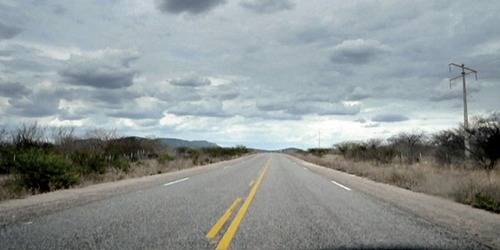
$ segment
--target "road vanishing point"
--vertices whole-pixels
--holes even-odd
[[[7,201],[0,204],[0,249],[356,249],[360,248],[371,249],[491,249],[500,248],[500,216],[440,198],[417,193],[317,166],[283,154],[263,153],[219,163],[165,174],[37,195],[20,200]]]

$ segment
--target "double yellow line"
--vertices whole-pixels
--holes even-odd
[[[250,205],[253,200],[258,189],[269,167],[270,162],[268,162],[262,171],[257,181],[251,190],[248,196],[236,215],[234,219],[231,223],[227,230],[222,237],[216,248],[221,250],[228,249],[234,236],[236,233]],[[226,212],[212,228],[206,236],[208,239],[213,240],[217,236],[219,232],[225,224],[242,201],[242,198],[237,198]]]

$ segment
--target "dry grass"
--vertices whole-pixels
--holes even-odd
[[[127,172],[115,169],[109,169],[105,174],[101,175],[90,175],[82,178],[80,183],[77,187],[82,187],[100,183],[119,181],[119,180],[128,179],[171,172],[195,166],[191,159],[178,159],[166,162],[161,165],[157,160],[151,159],[153,160],[143,160],[136,162],[132,163],[131,169]]]
[[[430,161],[425,161],[412,165],[402,165],[394,164],[378,165],[369,163],[346,161],[341,156],[335,155],[326,155],[322,157],[318,157],[313,155],[296,154],[295,156],[312,163],[370,179],[375,181],[389,184],[415,191],[443,197],[449,199],[462,203],[479,207],[498,212],[500,212],[500,170],[497,168],[488,176],[485,170],[460,167],[440,167]],[[488,209],[483,206],[494,206]],[[486,201],[480,197],[486,197]]]
[[[30,191],[20,187],[19,185],[16,185],[16,180],[14,176],[12,175],[0,175],[0,201],[5,200],[19,198],[24,197],[31,194],[31,192]]]

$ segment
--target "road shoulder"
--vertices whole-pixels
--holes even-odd
[[[498,235],[500,228],[500,215],[478,209],[439,197],[429,195],[415,192],[386,184],[377,182],[360,177],[310,163],[288,155],[289,158],[317,173],[343,184],[353,189],[394,205],[402,209],[410,212],[420,217],[452,230],[461,232],[474,239],[476,239],[494,248],[500,249],[500,238]]]
[[[212,164],[190,168],[162,174],[122,180],[114,182],[103,183],[79,188],[60,190],[52,192],[29,196],[22,199],[16,199],[4,201],[0,203],[0,227],[15,223],[29,220],[30,218],[81,205],[118,195],[136,191],[150,187],[172,181],[203,173],[232,164],[239,162],[251,156],[245,156],[232,160],[219,162]]]

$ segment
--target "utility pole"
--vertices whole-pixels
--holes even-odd
[[[467,96],[466,85],[466,80],[465,76],[474,72],[476,80],[477,80],[477,71],[466,67],[465,66],[464,64],[459,65],[454,63],[450,63],[449,66],[449,71],[451,74],[451,66],[459,67],[462,70],[461,75],[450,79],[450,89],[451,87],[451,82],[456,79],[461,78],[462,78],[463,82],[463,91],[464,113],[464,130],[465,128],[464,142],[465,154],[466,158],[469,158],[470,154],[469,150],[470,146],[470,142],[468,134],[468,128],[469,130],[468,121]]]

